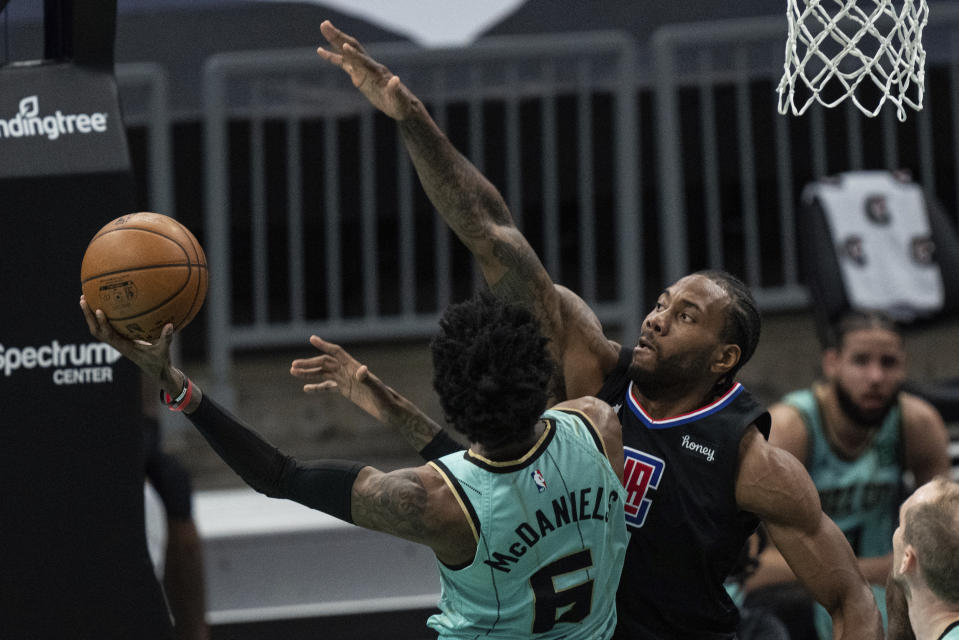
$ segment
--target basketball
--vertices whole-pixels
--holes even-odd
[[[182,329],[194,318],[204,302],[208,287],[208,270],[204,251],[191,232],[173,218],[157,213],[141,212],[122,216],[108,223],[95,234],[85,252],[81,266],[81,285],[83,294],[92,309],[102,309],[114,329],[128,338],[147,341],[155,341],[166,324],[172,323],[177,331]]]

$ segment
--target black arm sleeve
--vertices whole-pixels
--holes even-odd
[[[325,460],[302,463],[283,453],[204,394],[198,409],[187,416],[223,460],[245,481],[254,489],[270,497],[290,499],[351,523],[351,493],[356,476],[365,465],[353,461]]]
[[[441,430],[436,435],[424,448],[419,451],[419,455],[426,461],[434,460],[451,453],[464,450],[464,447],[449,436],[445,430]]]

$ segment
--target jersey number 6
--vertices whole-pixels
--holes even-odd
[[[565,589],[557,590],[554,581],[556,577],[577,571],[592,568],[591,552],[587,549],[562,558],[547,565],[532,575],[529,581],[535,597],[534,619],[532,633],[540,633],[548,631],[558,622],[578,622],[584,619],[591,611],[592,596],[594,580],[590,579]],[[556,615],[558,610],[565,607],[569,608],[557,619]]]

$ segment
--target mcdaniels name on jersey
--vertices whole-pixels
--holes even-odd
[[[483,560],[486,564],[502,572],[509,572],[511,568],[508,563],[517,563],[526,552],[551,532],[565,525],[593,519],[608,522],[609,514],[614,509],[623,508],[617,505],[618,497],[616,493],[605,494],[603,486],[595,489],[584,488],[552,500],[552,516],[540,509],[535,510],[535,522],[521,522],[514,530],[519,539],[508,547],[508,552],[493,551],[491,559]]]

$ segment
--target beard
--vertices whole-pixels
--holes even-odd
[[[643,395],[652,400],[660,399],[685,391],[690,384],[702,378],[707,372],[711,354],[704,352],[675,354],[656,360],[652,369],[636,365],[631,366],[628,372],[629,377]]]
[[[880,409],[865,410],[855,403],[851,395],[838,380],[833,384],[840,409],[856,426],[865,429],[872,429],[878,427],[886,418],[897,400],[898,392],[891,394],[890,399]]]

